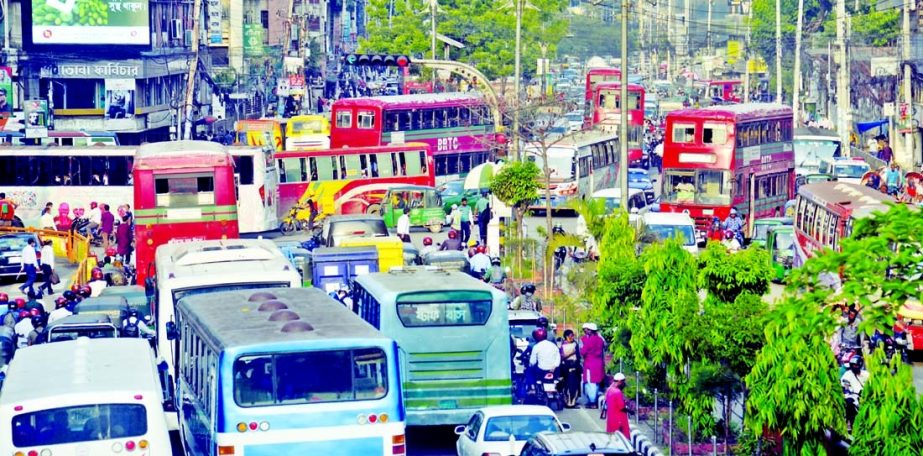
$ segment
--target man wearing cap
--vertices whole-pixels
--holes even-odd
[[[612,383],[606,392],[605,398],[607,411],[606,424],[606,432],[610,433],[621,432],[626,438],[630,439],[630,432],[628,416],[628,411],[623,391],[626,383],[626,378],[624,374],[620,372],[614,375]]]
[[[589,322],[582,325],[584,333],[580,340],[580,354],[584,361],[583,370],[584,391],[586,398],[586,406],[589,408],[596,408],[598,395],[599,383],[603,380],[604,370],[604,359],[605,343],[601,336],[597,334],[598,329],[596,324]]]

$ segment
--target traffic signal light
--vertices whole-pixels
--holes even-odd
[[[404,55],[377,54],[348,54],[344,56],[344,63],[350,65],[365,65],[388,66],[407,67],[411,62],[410,56]]]

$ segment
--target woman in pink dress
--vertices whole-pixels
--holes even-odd
[[[598,328],[594,323],[585,323],[583,326],[584,335],[580,340],[580,354],[583,361],[583,373],[584,391],[587,401],[586,406],[589,408],[596,408],[597,406],[599,383],[603,380],[604,372],[604,361],[605,343],[602,337],[597,334]]]

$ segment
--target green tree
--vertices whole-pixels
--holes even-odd
[[[879,349],[868,359],[869,380],[863,389],[858,413],[854,425],[854,438],[849,452],[853,455],[862,456],[885,455],[904,455],[921,454],[920,442],[923,435],[923,400],[918,398],[914,389],[907,386],[912,383],[912,371],[896,355],[889,366],[886,362],[883,352]]]
[[[747,293],[760,297],[769,291],[770,278],[773,273],[768,252],[759,248],[748,248],[732,254],[719,242],[711,242],[698,258],[701,266],[699,277],[701,287],[717,300],[724,303],[733,303],[741,293]]]
[[[529,204],[538,198],[539,180],[540,170],[532,161],[513,161],[504,165],[494,177],[490,185],[491,192],[501,201],[514,210],[516,219],[516,255],[517,267],[521,267],[522,251],[522,241],[521,223]]]

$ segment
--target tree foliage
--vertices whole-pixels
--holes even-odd
[[[761,297],[769,291],[769,279],[773,274],[768,253],[765,249],[753,248],[748,248],[731,255],[721,243],[711,242],[700,256],[699,261],[701,267],[699,277],[701,287],[707,291],[709,295],[723,303],[733,303],[743,292]]]
[[[515,19],[514,1],[508,9],[494,0],[441,0],[436,22],[438,33],[448,36],[465,44],[465,49],[452,49],[453,59],[475,65],[490,79],[513,74],[514,59]],[[422,54],[430,59],[430,13],[429,0],[370,0],[368,8],[369,20],[369,38],[361,40],[360,47],[363,52],[399,53]],[[547,44],[549,59],[555,55],[557,44],[567,32],[567,23],[561,14],[566,4],[565,0],[529,0],[535,8],[525,8],[522,20],[522,59],[524,73],[531,74],[535,72],[534,66],[530,64],[541,56],[541,43]],[[443,58],[443,45],[440,41],[437,45],[437,58]]]
[[[869,380],[862,392],[859,411],[854,424],[854,439],[850,448],[850,454],[861,456],[911,454],[921,454],[921,441],[923,441],[923,399],[918,398],[914,388],[907,388],[912,382],[912,370],[901,361],[899,356],[895,356],[890,365],[885,362],[884,353],[879,349],[870,358],[867,364],[870,375]]]
[[[538,190],[540,185],[539,176],[541,172],[537,166],[531,161],[514,161],[506,163],[494,177],[490,185],[490,190],[494,196],[515,211],[516,221],[516,234],[515,238],[517,267],[521,267],[522,251],[522,222],[528,205],[538,197]]]

